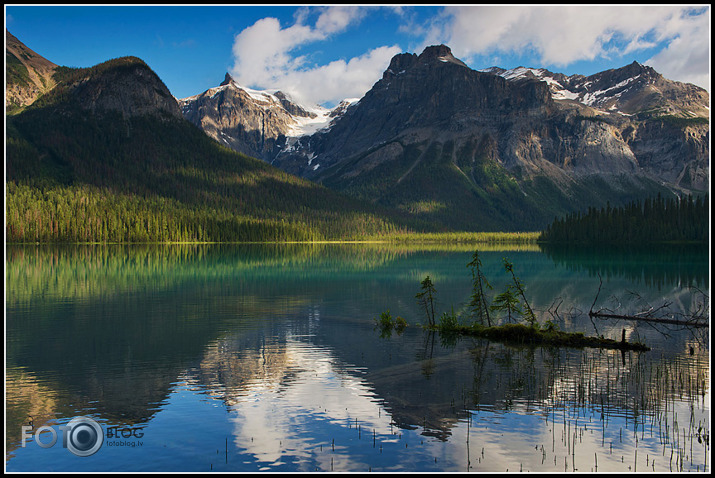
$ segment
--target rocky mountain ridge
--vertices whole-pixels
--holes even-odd
[[[178,100],[183,116],[188,120],[203,130],[211,137],[234,150],[271,162],[280,151],[291,150],[295,138],[308,135],[326,127],[346,110],[350,102],[344,101],[334,108],[329,109],[318,106],[304,107],[282,91],[263,91],[251,89],[238,84],[227,72],[224,80],[218,87],[212,88],[200,94]]]
[[[7,30],[6,33],[6,92],[5,105],[8,110],[21,108],[31,104],[41,95],[51,90],[56,84],[52,77],[57,68],[55,64],[36,53],[21,42]]]
[[[651,68],[638,63],[588,76],[578,75],[568,76],[543,69],[523,68],[508,70],[495,67],[476,72],[454,56],[446,45],[427,47],[422,54],[404,53],[395,56],[381,78],[359,103],[348,109],[342,104],[331,111],[323,110],[312,120],[305,114],[317,108],[289,109],[291,104],[270,92],[258,92],[239,86],[228,77],[221,86],[233,85],[230,99],[224,89],[211,89],[201,95],[181,100],[184,116],[219,141],[237,150],[261,158],[294,174],[319,181],[330,175],[326,171],[346,158],[376,148],[396,137],[432,135],[436,130],[444,137],[479,128],[489,129],[496,123],[525,126],[525,117],[539,118],[546,125],[547,139],[530,133],[518,140],[519,134],[511,135],[512,147],[501,150],[499,163],[511,172],[532,177],[545,174],[559,184],[567,184],[576,177],[603,172],[610,174],[643,173],[677,188],[700,189],[706,188],[708,165],[704,163],[708,125],[694,121],[680,129],[657,123],[645,125],[644,120],[661,117],[703,119],[708,117],[709,96],[701,88],[668,80]],[[373,168],[384,151],[345,172],[351,178]],[[534,151],[545,146],[545,150],[534,155]]]
[[[532,70],[517,72],[472,70],[453,56],[446,45],[428,47],[419,55],[405,53],[395,56],[381,78],[363,98],[328,129],[296,140],[293,149],[279,153],[272,163],[285,170],[382,205],[412,211],[424,218],[453,213],[448,223],[460,222],[460,227],[475,227],[492,216],[532,225],[545,220],[545,216],[594,205],[624,201],[665,191],[686,192],[707,190],[709,169],[709,122],[703,115],[702,97],[710,101],[704,89],[665,80],[652,69],[635,64],[589,77],[568,77]],[[518,217],[515,209],[529,210],[528,217]]]
[[[520,67],[508,70],[496,66],[478,71],[499,75],[510,81],[521,81],[527,79],[534,79],[546,82],[551,90],[553,98],[557,100],[572,100],[607,113],[629,115],[639,114],[643,117],[653,117],[663,115],[674,115],[686,117],[700,117],[707,118],[709,114],[709,96],[706,90],[690,84],[672,81],[665,78],[652,68],[635,61],[625,67],[603,71],[589,76],[577,75],[568,76],[541,68],[540,69]]]
[[[136,57],[124,57],[109,60],[89,68],[73,68],[58,66],[31,50],[6,30],[6,78],[6,110],[8,114],[16,114],[28,108],[38,108],[51,104],[65,104],[98,114],[118,113],[125,118],[145,115],[166,116],[182,118],[177,102],[161,79],[144,61]]]
[[[396,55],[381,78],[357,105],[336,122],[330,129],[299,141],[304,156],[319,156],[321,166],[325,169],[351,155],[360,153],[409,132],[421,136],[424,132],[419,129],[429,128],[443,136],[471,129],[475,124],[490,123],[500,118],[513,115],[528,117],[550,111],[554,106],[547,86],[539,81],[521,85],[513,85],[496,76],[476,73],[454,57],[446,46],[428,47],[421,55],[407,54]],[[279,154],[275,163],[296,174],[313,177],[317,174],[291,163],[298,160],[295,152],[291,155]]]

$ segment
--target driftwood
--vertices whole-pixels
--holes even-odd
[[[709,327],[709,322],[697,319],[687,320],[682,320],[670,318],[632,315],[626,315],[610,314],[590,311],[588,316],[597,318],[612,319],[637,320],[648,322],[652,322],[665,324],[682,325],[692,327]]]
[[[658,311],[666,311],[671,304],[667,302],[655,309],[651,307],[650,309],[633,315],[626,315],[611,313],[613,311],[603,312],[605,309],[593,310],[601,290],[602,280],[599,273],[599,287],[595,298],[588,314],[591,318],[634,320],[665,324],[679,325],[689,327],[709,327],[709,315],[707,312],[703,313],[695,313],[687,316],[683,314],[674,314],[669,317],[656,315]],[[675,315],[678,315],[683,318],[676,318]],[[707,299],[707,297],[703,292],[703,296]]]

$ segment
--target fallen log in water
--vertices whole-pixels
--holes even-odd
[[[596,348],[638,351],[647,351],[651,348],[639,342],[627,342],[623,337],[621,341],[601,337],[586,336],[579,332],[567,332],[556,330],[547,330],[522,324],[507,324],[495,326],[483,326],[476,323],[470,326],[462,325],[443,326],[437,325],[424,327],[425,329],[439,331],[440,333],[480,337],[486,338],[490,340],[523,345],[537,345],[573,347],[577,348],[590,347]]]
[[[703,305],[696,311],[690,315],[678,314],[674,314],[670,316],[665,315],[671,303],[667,302],[657,308],[650,307],[647,311],[632,315],[616,314],[609,312],[602,312],[603,308],[596,311],[593,310],[601,291],[602,279],[599,273],[599,287],[588,315],[592,318],[616,319],[629,320],[636,320],[655,323],[666,324],[679,325],[687,327],[709,327],[709,308],[707,305],[709,299],[707,295],[701,291],[700,292],[703,296]],[[679,315],[683,318],[674,318],[674,315]],[[660,311],[663,315],[655,315]]]
[[[626,315],[612,314],[590,311],[588,315],[592,317],[612,319],[635,320],[658,323],[667,324],[680,325],[690,327],[709,327],[709,321],[705,319],[691,319],[683,320],[661,317],[640,316],[634,315]]]

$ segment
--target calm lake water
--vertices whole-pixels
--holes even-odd
[[[620,339],[622,332],[653,347],[642,353],[590,349],[518,347],[472,338],[454,339],[424,332],[417,324],[425,321],[415,300],[421,280],[428,274],[436,286],[438,311],[464,312],[471,290],[470,247],[429,248],[347,244],[308,245],[8,246],[6,262],[6,471],[351,471],[549,472],[710,471],[710,374],[708,329],[688,329],[641,322],[589,319],[588,314],[602,280],[597,305],[628,315],[668,303],[671,314],[698,308],[709,289],[708,249],[672,248],[645,251],[483,250],[480,255],[495,295],[509,283],[501,259],[509,257],[541,322],[551,319],[563,330]],[[102,429],[101,447],[92,456],[79,456],[61,445],[66,424],[75,417],[91,417]],[[410,323],[403,333],[381,338],[373,320],[386,310]]]

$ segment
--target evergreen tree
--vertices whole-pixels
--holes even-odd
[[[537,323],[537,319],[526,298],[524,289],[524,285],[521,281],[515,274],[513,270],[513,264],[503,257],[503,262],[505,270],[511,274],[513,283],[513,291],[509,293],[520,296],[524,308],[523,313],[528,324],[532,327],[536,327]]]
[[[493,304],[490,308],[494,311],[506,312],[508,321],[511,322],[514,316],[523,314],[519,299],[515,293],[513,285],[509,284],[505,291],[495,296]]]
[[[489,307],[487,298],[484,291],[485,288],[491,289],[492,287],[483,274],[481,270],[482,266],[478,251],[475,251],[471,262],[466,266],[471,268],[473,287],[469,307],[472,312],[472,316],[478,320],[483,325],[485,318],[488,326],[492,326],[489,311]]]
[[[428,320],[429,326],[434,327],[435,325],[434,299],[436,291],[429,275],[421,282],[421,287],[422,291],[415,296],[418,300],[418,304],[424,307],[426,315]]]

